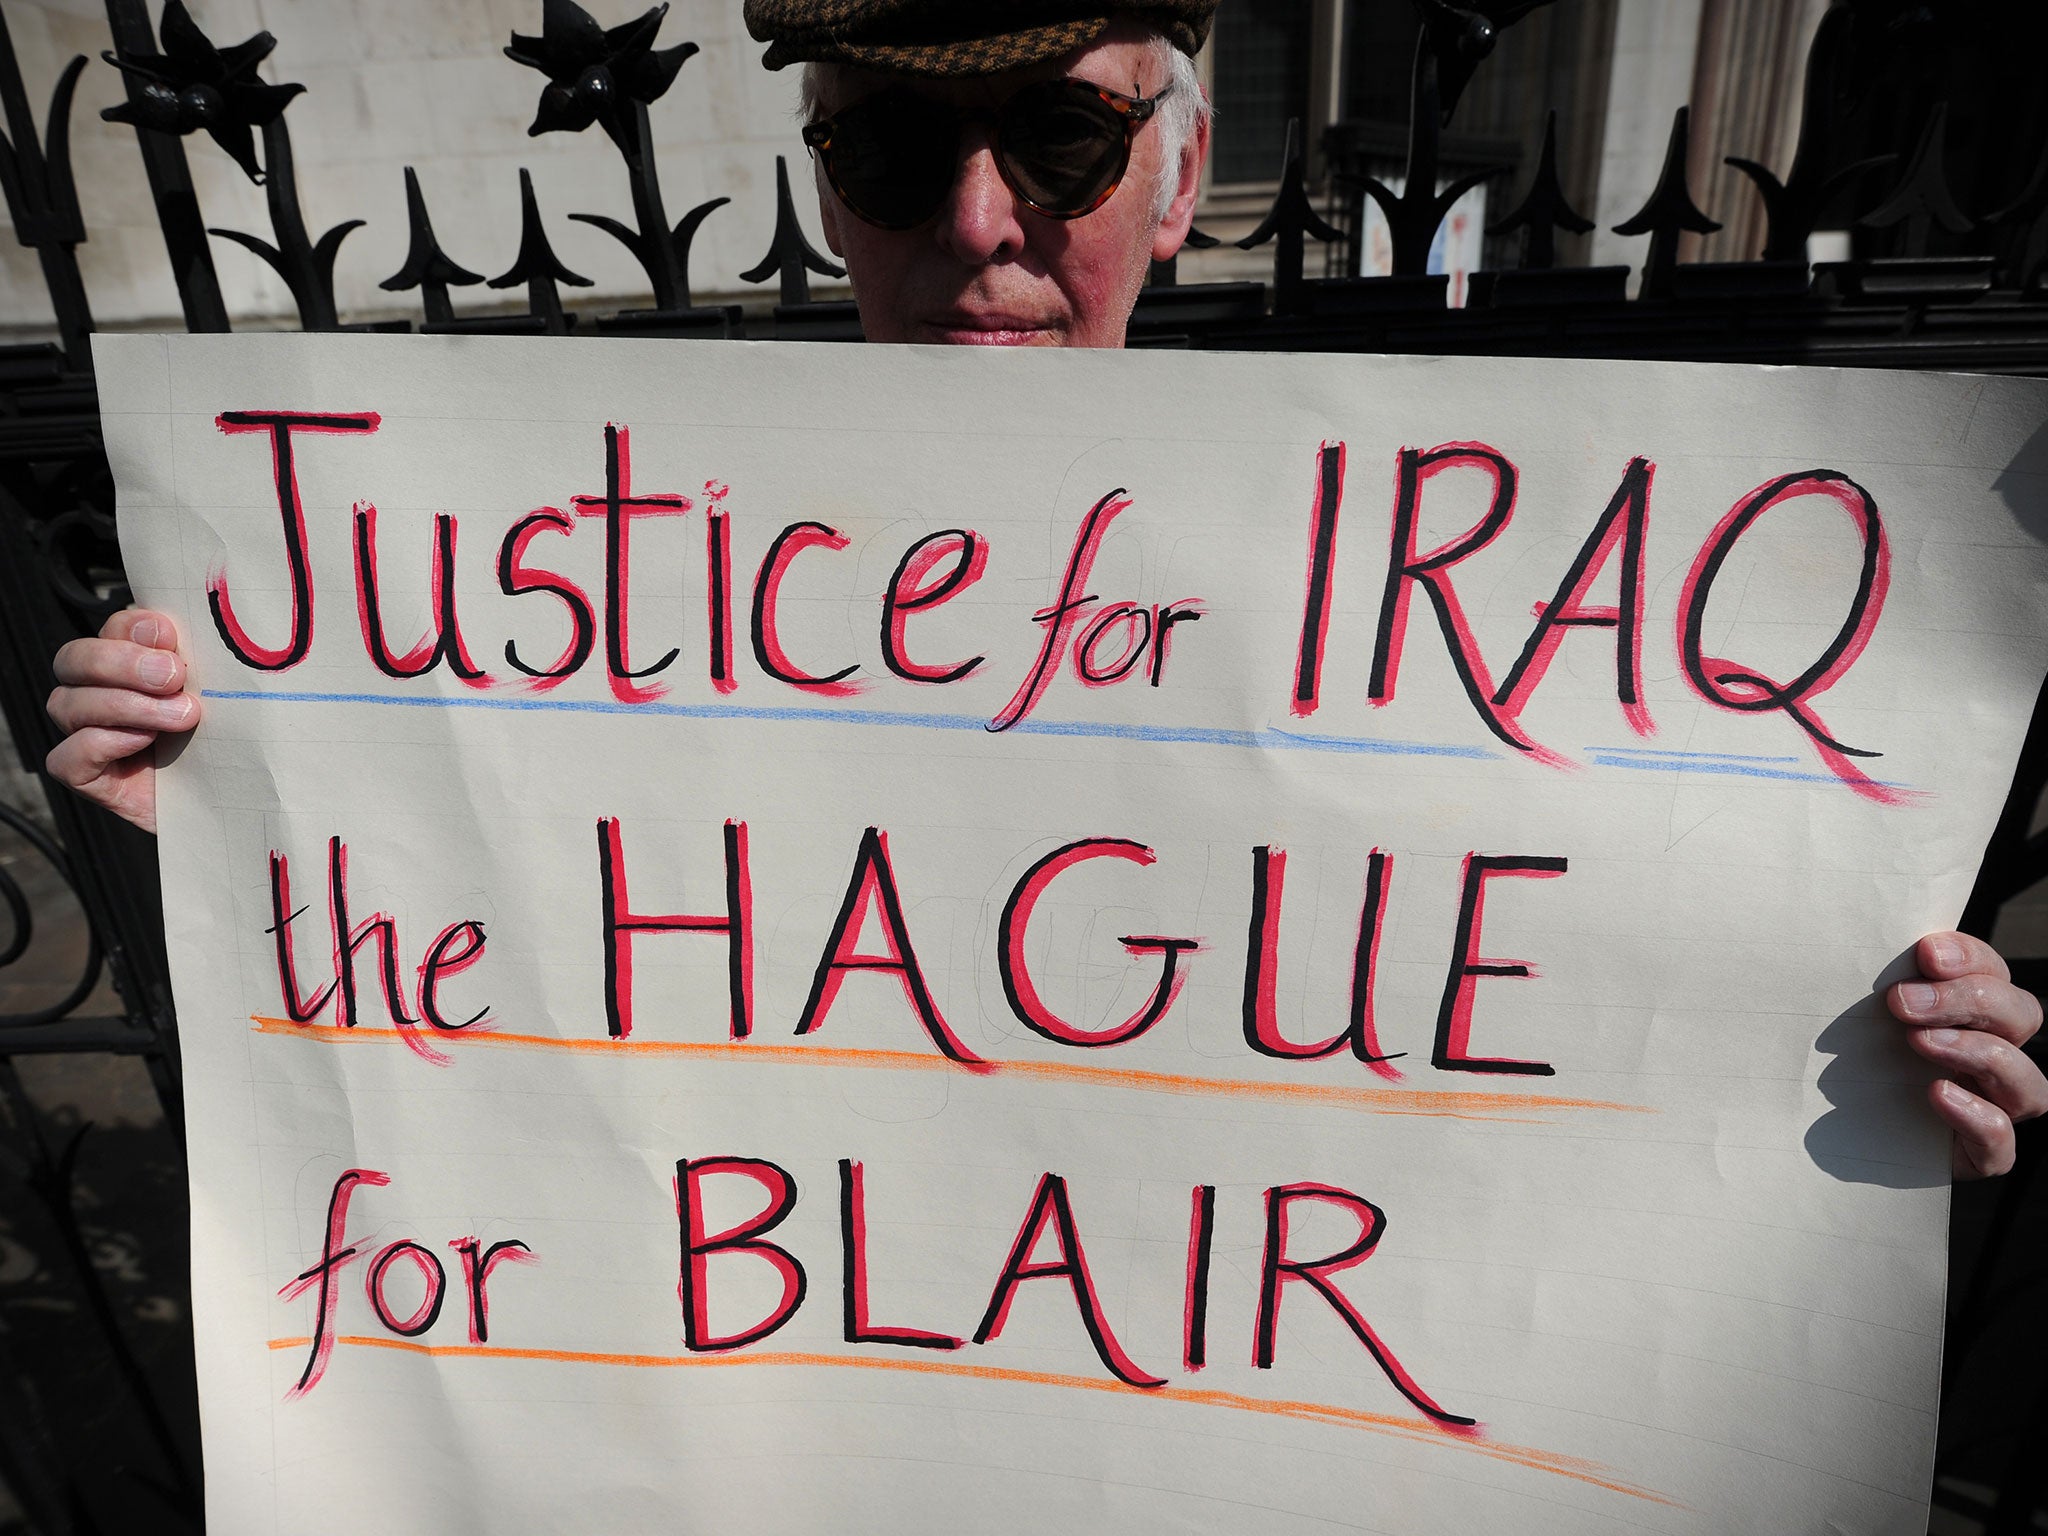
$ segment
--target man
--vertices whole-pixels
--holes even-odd
[[[1188,234],[1208,143],[1208,109],[1192,67],[1216,0],[1097,7],[1086,19],[1031,26],[1036,17],[1074,16],[1073,4],[983,4],[888,0],[852,6],[807,0],[749,0],[745,14],[773,69],[802,60],[824,231],[831,248],[846,260],[869,341],[1119,347],[1150,260],[1173,257]],[[849,12],[828,24],[810,17]]]
[[[847,265],[868,339],[887,342],[1119,347],[1149,260],[1172,257],[1188,233],[1208,142],[1207,112],[1192,70],[1217,0],[746,0],[746,20],[771,69],[802,62],[825,236]],[[1918,943],[1919,976],[1890,987],[1886,999],[1914,1048],[1946,1074],[1930,1085],[1930,1104],[1955,1135],[1955,1171],[1960,1178],[2002,1174],[2014,1161],[2014,1122],[2048,1112],[2048,1081],[2021,1048],[2042,1023],[2039,1002],[2011,984],[2005,962],[1981,940],[1943,932]],[[51,775],[130,821],[154,831],[154,745],[160,734],[192,730],[201,713],[168,618],[131,610],[112,617],[98,638],[74,641],[59,651],[49,713],[69,734],[47,760]]]

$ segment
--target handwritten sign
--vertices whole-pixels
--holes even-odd
[[[1923,1530],[1939,1358],[1948,1151],[1915,1062],[1870,994],[1962,906],[2048,658],[2042,529],[2048,387],[2025,381],[1560,362],[1079,354],[452,338],[101,338],[101,394],[137,595],[182,621],[207,718],[162,781],[165,900],[189,1081],[198,1336],[212,1527],[219,1531]]]

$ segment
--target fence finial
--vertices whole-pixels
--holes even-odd
[[[1858,221],[1859,228],[1881,229],[1906,222],[1908,255],[1927,255],[1928,239],[1934,224],[1955,235],[1969,234],[1977,223],[1961,210],[1950,191],[1946,169],[1946,132],[1948,104],[1944,101],[1935,107],[1910,163],[1897,186],[1886,200]]]
[[[1555,266],[1555,231],[1560,228],[1577,235],[1591,232],[1596,225],[1581,215],[1569,203],[1557,170],[1557,111],[1553,108],[1548,114],[1543,149],[1529,191],[1519,206],[1487,229],[1489,235],[1502,236],[1523,228],[1528,230],[1522,270],[1549,270]]]
[[[1679,107],[1676,112],[1659,181],[1645,206],[1624,223],[1613,227],[1613,233],[1628,236],[1650,234],[1651,242],[1644,266],[1639,298],[1660,299],[1671,297],[1680,234],[1684,232],[1711,234],[1724,227],[1696,206],[1688,189],[1687,170],[1689,147],[1689,107]]]
[[[521,282],[527,283],[529,314],[541,320],[548,334],[561,334],[567,332],[573,319],[563,311],[557,284],[590,287],[593,281],[567,268],[554,253],[542,223],[529,169],[520,168],[522,226],[520,250],[511,267],[487,282],[491,288],[509,288]]]
[[[769,249],[758,264],[739,275],[744,282],[758,283],[780,273],[780,304],[792,306],[810,303],[807,271],[835,279],[846,276],[845,269],[833,263],[809,243],[797,215],[787,173],[786,157],[776,156],[777,218]]]
[[[409,251],[399,271],[379,284],[383,290],[397,292],[420,288],[425,318],[429,324],[446,324],[454,318],[448,287],[482,284],[483,277],[459,265],[442,249],[430,221],[415,169],[406,165],[404,172],[410,230]]]
[[[1343,239],[1341,233],[1316,214],[1305,188],[1305,161],[1300,118],[1291,118],[1288,123],[1279,188],[1264,219],[1251,234],[1235,242],[1240,249],[1251,250],[1269,241],[1276,241],[1274,279],[1276,311],[1287,312],[1298,306],[1304,277],[1305,235],[1326,243]]]

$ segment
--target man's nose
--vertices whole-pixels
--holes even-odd
[[[1001,175],[987,131],[976,129],[964,136],[960,169],[936,224],[936,235],[943,247],[965,265],[978,266],[1014,259],[1022,250],[1025,234],[1022,224],[1023,207]]]

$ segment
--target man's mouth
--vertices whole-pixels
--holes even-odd
[[[956,312],[937,316],[925,321],[922,326],[930,339],[941,344],[997,346],[1047,345],[1054,339],[1050,327],[1026,318],[1009,315],[976,315]]]

